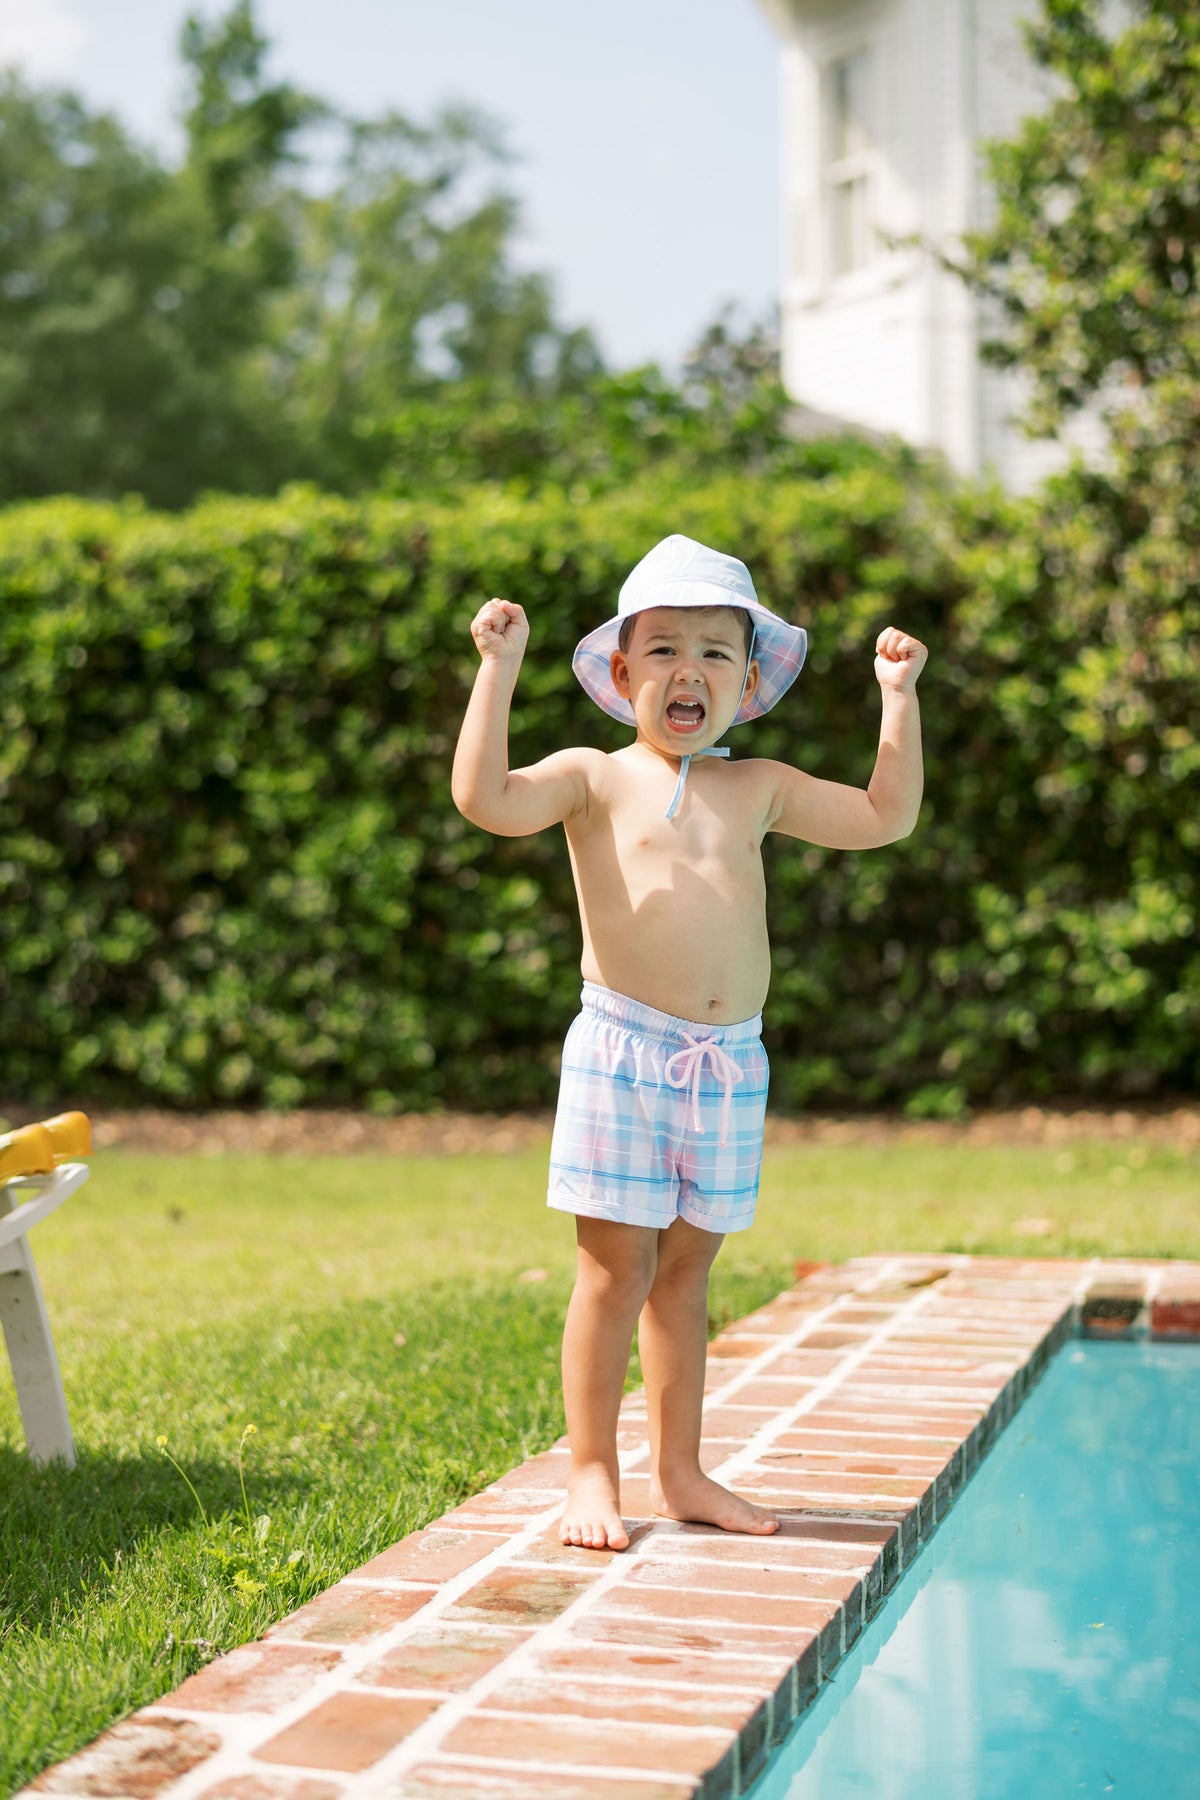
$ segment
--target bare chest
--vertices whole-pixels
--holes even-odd
[[[632,895],[688,880],[702,880],[717,892],[732,896],[761,894],[764,884],[760,824],[746,783],[729,766],[692,767],[678,813],[670,821],[664,816],[675,783],[672,771],[622,771],[622,779],[614,784],[596,834],[597,848],[602,842]]]

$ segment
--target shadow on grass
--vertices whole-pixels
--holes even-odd
[[[76,1600],[108,1584],[120,1567],[165,1536],[204,1530],[204,1520],[177,1470],[158,1455],[117,1455],[80,1449],[76,1468],[67,1470],[60,1461],[36,1468],[22,1451],[0,1445],[0,1565],[5,1572],[0,1610],[0,1636],[15,1626],[32,1631],[69,1611]],[[237,1467],[227,1460],[196,1458],[179,1463],[200,1495],[207,1518],[216,1523],[245,1515]],[[308,1489],[311,1483],[301,1475],[274,1470],[268,1477],[245,1471],[246,1502],[253,1517]]]

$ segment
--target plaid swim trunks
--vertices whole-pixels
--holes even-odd
[[[584,982],[581,1011],[569,1029],[564,1046],[559,1097],[550,1155],[549,1206],[574,1214],[663,1229],[678,1216],[703,1229],[726,1234],[752,1224],[758,1189],[769,1070],[760,1035],[761,1015],[733,1025],[714,1026],[675,1017],[599,985]]]

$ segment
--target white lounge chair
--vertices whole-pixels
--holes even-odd
[[[59,1458],[70,1468],[76,1463],[75,1448],[53,1336],[27,1233],[87,1181],[90,1172],[86,1164],[66,1157],[90,1150],[90,1133],[85,1115],[69,1114],[0,1139],[0,1177],[8,1170],[31,1167],[38,1172],[11,1174],[0,1182],[0,1319],[13,1372],[27,1446],[32,1462],[43,1464]]]

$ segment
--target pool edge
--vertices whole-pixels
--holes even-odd
[[[327,1800],[513,1793],[602,1800],[736,1800],[759,1775],[937,1529],[1063,1344],[1075,1336],[1200,1339],[1200,1264],[1165,1260],[1000,1258],[903,1253],[814,1268],[764,1307],[725,1329],[710,1347],[705,1466],[782,1513],[779,1536],[752,1540],[650,1518],[645,1489],[644,1396],[630,1395],[623,1409],[623,1502],[636,1537],[625,1557],[562,1550],[553,1534],[566,1458],[562,1440],[349,1575],[256,1641],[233,1650],[36,1779],[22,1794],[137,1794],[140,1800]],[[479,1676],[447,1686],[436,1658],[451,1653],[479,1662]],[[500,1639],[510,1647],[482,1666]]]

